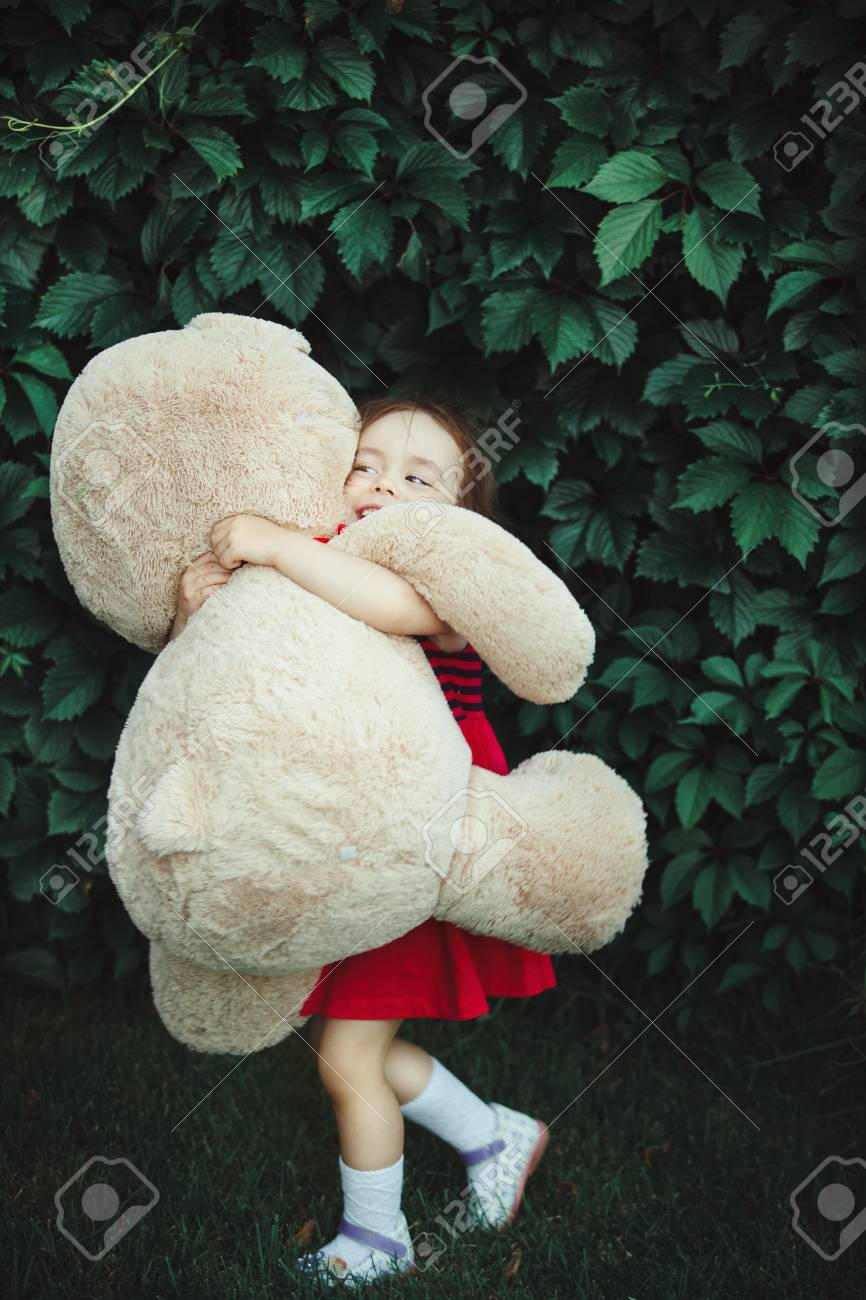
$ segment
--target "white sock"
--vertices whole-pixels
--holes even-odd
[[[404,1156],[402,1154],[393,1165],[376,1170],[358,1170],[348,1166],[339,1155],[339,1166],[344,1202],[344,1214],[352,1223],[391,1236],[396,1228],[400,1211],[403,1179]],[[321,1249],[327,1254],[335,1254],[344,1260],[350,1270],[357,1268],[368,1260],[371,1254],[371,1247],[355,1240],[338,1231],[337,1235]]]
[[[404,1157],[402,1153],[398,1160],[391,1166],[373,1170],[359,1170],[348,1166],[339,1155],[339,1165],[344,1201],[344,1214],[353,1223],[390,1235],[396,1227],[400,1211],[404,1168]]]
[[[460,1151],[474,1149],[492,1140],[497,1124],[496,1116],[490,1107],[453,1074],[437,1058],[432,1057],[433,1067],[430,1079],[420,1094],[400,1108],[405,1118],[415,1121]]]

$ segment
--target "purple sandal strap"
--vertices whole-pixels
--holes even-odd
[[[505,1142],[503,1138],[498,1138],[478,1148],[462,1151],[459,1153],[465,1164],[472,1164],[496,1154],[505,1148]]]
[[[353,1223],[343,1215],[337,1231],[361,1243],[378,1249],[388,1254],[404,1257],[407,1253],[407,1246],[401,1242],[375,1231]]]

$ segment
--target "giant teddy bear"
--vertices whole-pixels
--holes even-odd
[[[305,1021],[299,1011],[324,964],[396,939],[430,916],[552,954],[596,949],[618,934],[640,897],[647,862],[644,807],[625,781],[594,756],[559,749],[531,757],[506,776],[478,768],[417,641],[381,633],[304,590],[271,567],[242,565],[167,644],[180,573],[209,543],[212,524],[232,512],[258,513],[284,526],[330,534],[344,517],[342,490],[357,443],[358,413],[342,386],[310,357],[306,338],[277,322],[206,312],[179,329],[130,338],[93,357],[67,392],[54,433],[50,478],[52,522],[64,568],[82,604],[124,638],[156,655],[120,735],[109,786],[106,855],[111,876],[132,920],[150,940],[150,974],[156,1007],[169,1032],[194,1050],[242,1055],[276,1044]],[[456,505],[440,505],[421,518],[416,505],[397,504],[354,523],[327,544],[388,566],[411,581],[442,618],[467,636],[491,669],[517,696],[543,704],[565,700],[579,688],[595,650],[592,627],[562,581],[498,524]]]

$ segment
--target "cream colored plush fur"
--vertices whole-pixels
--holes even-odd
[[[546,952],[591,951],[618,934],[641,895],[646,859],[644,807],[625,782],[596,757],[559,750],[534,756],[505,777],[477,768],[421,649],[413,639],[384,635],[305,591],[272,568],[245,564],[194,614],[180,636],[166,645],[180,574],[191,559],[209,548],[210,527],[231,512],[252,511],[283,525],[331,532],[343,517],[342,488],[357,444],[358,412],[338,382],[312,360],[304,336],[277,323],[208,312],[181,329],[129,339],[92,358],[70,389],[57,420],[51,462],[51,518],[64,567],[82,603],[123,637],[157,655],[123,728],[110,780],[107,846],[109,872],[132,919],[150,940],[150,969],[156,1006],[169,1032],[195,1050],[244,1054],[275,1044],[305,1021],[299,1010],[325,963],[385,944],[432,916]],[[566,700],[579,688],[594,653],[593,628],[561,580],[497,524],[454,505],[420,515],[412,505],[396,505],[349,526],[328,545],[381,563],[410,579],[442,617],[460,629],[514,694],[542,703]]]

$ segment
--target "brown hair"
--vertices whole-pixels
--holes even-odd
[[[360,433],[376,420],[395,411],[423,411],[437,421],[454,439],[461,451],[461,461],[464,454],[474,451],[481,431],[466,417],[439,400],[422,398],[410,399],[382,397],[361,402],[358,408],[361,420]],[[480,450],[476,457],[469,456],[469,464],[461,463],[462,482],[471,477],[472,481],[456,500],[456,504],[490,518],[496,518],[496,486],[488,458]]]

